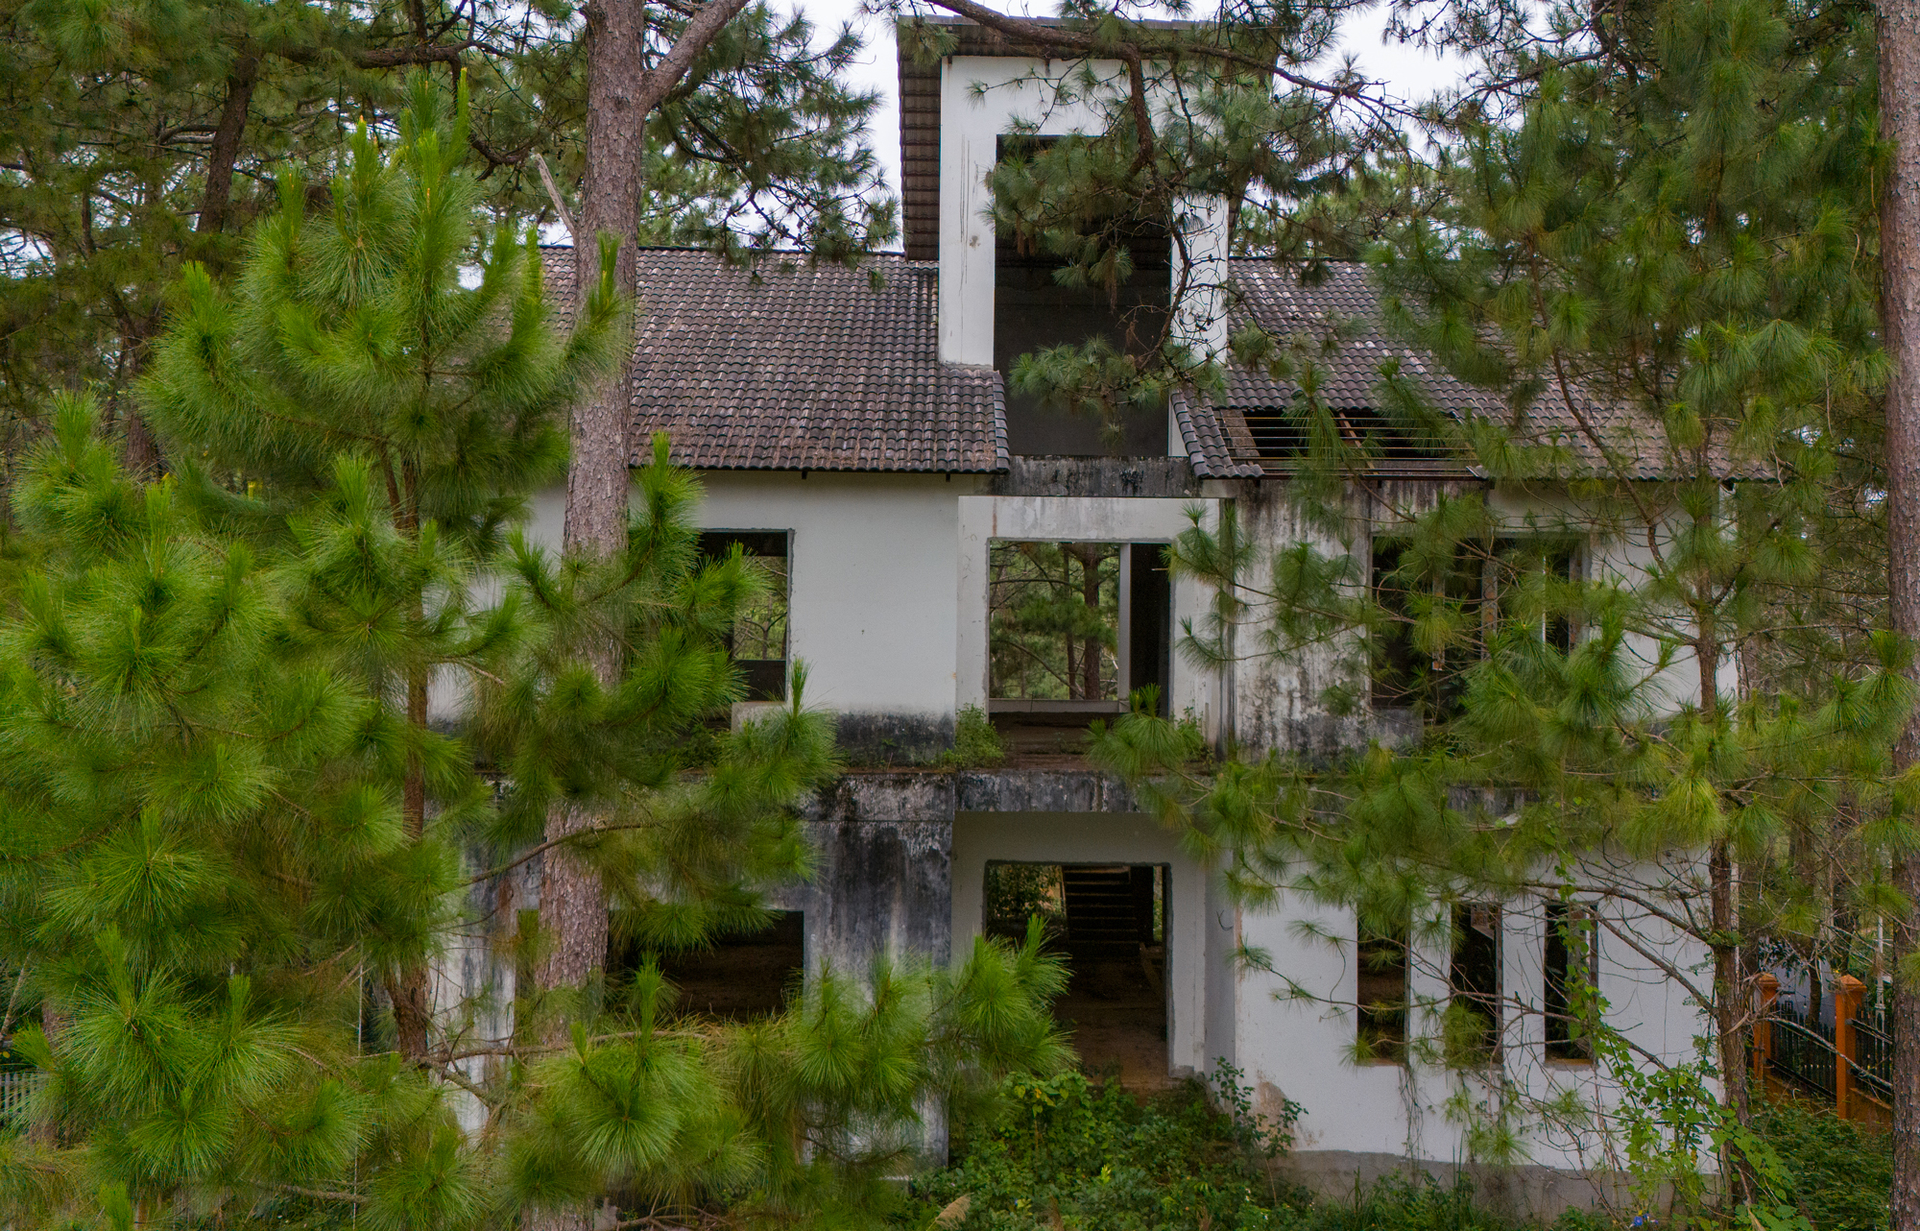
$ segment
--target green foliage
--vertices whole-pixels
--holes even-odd
[[[1843,1121],[1829,1111],[1784,1101],[1766,1103],[1754,1117],[1753,1129],[1776,1154],[1785,1173],[1783,1202],[1795,1207],[1817,1231],[1877,1231],[1888,1226],[1893,1146],[1891,1134],[1856,1122]]]
[[[373,1217],[387,1211],[387,1185],[432,1164],[435,1141],[456,1130],[442,1091],[394,1058],[356,1055],[364,979],[422,957],[451,918],[459,862],[436,835],[407,838],[400,799],[381,767],[402,758],[408,740],[356,678],[292,648],[288,572],[198,519],[170,485],[136,485],[119,470],[88,402],[68,399],[57,412],[58,435],[31,456],[12,505],[19,522],[0,631],[0,730],[7,763],[0,890],[8,918],[3,961],[26,976],[43,1017],[15,1036],[20,1049],[48,1079],[35,1114],[41,1129],[12,1150],[35,1182],[5,1192],[7,1215],[33,1226],[58,1215],[85,1217],[109,1189],[152,1210],[178,1200],[184,1215],[236,1185],[256,1200],[313,1179],[361,1172]]]
[[[1440,953],[1453,908],[1465,902],[1610,904],[1609,946],[1675,935],[1711,955],[1711,967],[1647,956],[1645,969],[1703,1011],[1708,1056],[1617,1054],[1613,1070],[1642,1084],[1620,1110],[1577,1109],[1628,1151],[1649,1183],[1691,1177],[1702,1149],[1719,1150],[1733,1203],[1769,1208],[1764,1161],[1723,1117],[1744,1102],[1745,942],[1770,934],[1802,947],[1832,944],[1837,920],[1895,917],[1909,907],[1887,884],[1892,857],[1912,842],[1910,784],[1892,777],[1888,752],[1914,701],[1904,648],[1861,624],[1878,600],[1823,585],[1826,560],[1859,570],[1875,528],[1874,415],[1885,361],[1876,336],[1871,183],[1879,162],[1866,14],[1813,10],[1773,0],[1668,0],[1636,10],[1596,53],[1570,63],[1483,31],[1483,80],[1505,82],[1484,104],[1459,106],[1431,163],[1381,184],[1370,254],[1390,325],[1498,403],[1458,421],[1435,410],[1397,364],[1380,366],[1368,422],[1334,416],[1319,358],[1341,343],[1341,321],[1299,323],[1299,335],[1237,336],[1235,354],[1292,383],[1302,446],[1277,549],[1256,552],[1230,516],[1180,536],[1171,566],[1219,595],[1181,647],[1189,662],[1213,667],[1256,652],[1350,725],[1338,752],[1243,757],[1200,770],[1173,759],[1166,724],[1133,715],[1095,740],[1094,759],[1124,775],[1193,852],[1221,860],[1230,892],[1256,909],[1287,891],[1353,911],[1362,933],[1402,918]],[[1499,1072],[1468,1141],[1573,1112]],[[1419,455],[1487,477],[1480,490],[1376,481],[1383,450],[1417,445]],[[1444,1036],[1446,1004],[1415,1004],[1415,1030]],[[1574,40],[1595,26],[1569,6],[1555,11],[1551,27]],[[1765,646],[1763,675],[1741,657]],[[1598,1005],[1593,1033],[1617,1029]],[[1283,996],[1329,996],[1286,983]]]
[[[583,178],[586,24],[572,0],[519,4],[384,0],[334,6],[213,0],[103,0],[81,4],[39,1],[9,5],[0,60],[0,160],[9,170],[0,210],[0,433],[10,469],[24,440],[43,428],[51,391],[95,387],[121,424],[133,409],[128,395],[166,321],[168,288],[190,260],[223,275],[245,256],[241,236],[278,204],[276,184],[325,177],[349,157],[356,121],[389,135],[413,101],[405,81],[409,67],[434,67],[433,88],[450,97],[458,65],[474,98],[467,150],[490,206],[504,213],[559,221],[537,168],[543,155],[564,195]],[[877,190],[880,171],[865,129],[876,98],[845,83],[848,66],[864,49],[852,31],[822,32],[801,17],[754,3],[729,21],[648,124],[641,231],[644,241],[739,248],[806,246],[832,259],[885,243],[896,231],[893,202]],[[653,57],[685,28],[684,14],[658,7],[646,23]]]
[[[811,979],[798,1003],[779,1017],[732,1027],[661,1026],[670,992],[652,970],[644,968],[598,1036],[576,1024],[573,1046],[535,1060],[520,1093],[532,1098],[508,1112],[503,1195],[521,1209],[577,1203],[613,1189],[638,1195],[640,1207],[697,1221],[701,1214],[829,1227],[874,1225],[900,1202],[894,1177],[919,1161],[921,1116],[930,1102],[968,1113],[1007,1072],[1057,1072],[1068,1056],[1044,1007],[1064,987],[1064,970],[1033,931],[1018,949],[983,939],[956,969],[937,968],[923,961],[877,961],[861,980],[824,970]]]
[[[984,710],[975,704],[961,708],[956,716],[954,747],[942,755],[941,764],[957,768],[990,768],[1004,762],[1006,754],[998,732]]]
[[[1064,935],[1066,924],[1064,879],[1060,865],[990,861],[986,869],[983,899],[983,916],[989,929],[997,931],[1010,929],[1016,934],[1024,932],[1031,920],[1038,918],[1051,938]]]
[[[1045,1009],[1065,978],[1034,932],[1020,945],[983,941],[954,969],[882,961],[862,976],[821,970],[788,1014],[736,1027],[675,1018],[658,973],[518,998],[509,1027],[484,986],[454,1004],[429,970],[457,942],[537,949],[543,938],[504,931],[505,874],[529,861],[555,806],[582,805],[597,819],[570,838],[646,935],[684,945],[760,917],[763,890],[807,866],[793,804],[835,767],[829,721],[803,707],[799,666],[789,705],[708,741],[700,772],[690,772],[687,736],[741,691],[724,637],[764,583],[741,560],[700,557],[696,479],[668,463],[664,439],[637,474],[625,552],[611,559],[545,552],[522,535],[529,494],[558,473],[568,399],[611,359],[623,304],[604,281],[568,331],[558,328],[534,247],[490,226],[465,159],[465,96],[448,117],[423,78],[388,150],[361,131],[323,209],[295,186],[259,231],[234,292],[195,269],[142,392],[180,473],[143,483],[120,468],[87,399],[62,399],[53,436],[30,453],[9,505],[17,528],[0,556],[0,888],[0,967],[16,977],[3,1029],[45,1078],[27,1137],[0,1136],[0,1220],[23,1226],[353,1225],[435,1231],[494,1226],[617,1191],[646,1209],[749,1210],[789,1225],[856,1226],[890,1203],[886,1177],[911,1164],[927,1106],[964,1107],[1010,1073],[1051,1074],[1067,1057]],[[13,1033],[26,1006],[41,1022]]]
[[[956,1124],[953,1166],[913,1182],[913,1202],[895,1225],[921,1227],[962,1195],[968,1198],[962,1227],[1041,1231],[1060,1226],[1134,1231],[1149,1228],[1257,1228],[1294,1226],[1300,1196],[1271,1182],[1262,1165],[1287,1142],[1292,1116],[1277,1124],[1257,1118],[1229,1072],[1222,1090],[1232,1094],[1225,1111],[1214,1110],[1203,1087],[1193,1082],[1143,1103],[1114,1083],[1094,1084],[1076,1071],[1045,1081],[1017,1079],[1005,1083],[993,1115]]]
[[[913,1182],[910,1201],[893,1216],[894,1227],[989,1228],[995,1231],[1210,1231],[1215,1228],[1283,1228],[1287,1231],[1507,1231],[1528,1225],[1477,1206],[1472,1183],[1463,1178],[1453,1187],[1395,1177],[1355,1189],[1350,1199],[1319,1197],[1273,1179],[1270,1164],[1289,1145],[1296,1106],[1286,1104],[1279,1124],[1258,1117],[1232,1066],[1224,1066],[1213,1093],[1194,1082],[1143,1100],[1112,1083],[1094,1084],[1076,1072],[1047,1081],[1009,1080],[989,1114],[956,1124],[953,1165]],[[1559,1231],[1595,1231],[1606,1224],[1601,1218],[1571,1210],[1552,1225]]]
[[[1517,1225],[1513,1219],[1494,1214],[1476,1203],[1473,1185],[1463,1178],[1450,1188],[1427,1176],[1424,1183],[1391,1176],[1365,1188],[1356,1188],[1351,1200],[1323,1199],[1314,1203],[1301,1220],[1302,1231],[1509,1231]],[[1571,1210],[1551,1224],[1556,1231],[1596,1231],[1607,1224],[1599,1218]]]

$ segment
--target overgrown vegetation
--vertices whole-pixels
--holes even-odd
[[[1791,1183],[1790,1199],[1817,1231],[1876,1231],[1889,1225],[1889,1198],[1893,1160],[1892,1134],[1840,1119],[1830,1112],[1791,1102],[1770,1102],[1754,1117],[1754,1130],[1774,1148]]]
[[[1277,1120],[1261,1115],[1232,1065],[1223,1065],[1213,1091],[1195,1080],[1143,1101],[1113,1082],[1100,1083],[1076,1071],[1046,1080],[1010,1079],[990,1117],[956,1123],[952,1166],[916,1181],[895,1225],[948,1231],[1243,1231],[1256,1228],[1301,1231],[1506,1231],[1525,1225],[1476,1203],[1471,1185],[1387,1179],[1342,1199],[1313,1198],[1304,1188],[1279,1180],[1270,1164],[1289,1146],[1297,1107],[1284,1103]],[[1570,1212],[1554,1223],[1556,1231],[1584,1231],[1606,1225],[1592,1216]],[[1841,1221],[1835,1227],[1868,1226]]]
[[[1006,753],[998,732],[984,710],[978,706],[966,706],[959,711],[956,718],[954,747],[942,755],[940,762],[943,766],[954,768],[989,768],[1005,761]]]
[[[1112,1082],[1098,1083],[1075,1071],[1045,1080],[1015,1079],[1006,1083],[993,1118],[955,1124],[954,1165],[915,1182],[904,1225],[922,1227],[946,1210],[947,1225],[1010,1231],[1079,1227],[1116,1231],[1164,1227],[1259,1228],[1293,1225],[1304,1196],[1271,1180],[1262,1165],[1285,1145],[1292,1120],[1276,1123],[1257,1117],[1229,1074],[1221,1089],[1227,1096],[1225,1112],[1210,1107],[1204,1087],[1192,1082],[1143,1103]]]

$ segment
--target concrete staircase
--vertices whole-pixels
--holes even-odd
[[[1064,901],[1067,924],[1065,945],[1078,959],[1126,959],[1139,954],[1141,944],[1152,940],[1152,868],[1120,866],[1067,866],[1063,868]]]

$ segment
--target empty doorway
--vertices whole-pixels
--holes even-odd
[[[1014,939],[1024,937],[1030,917],[1041,919],[1048,949],[1065,960],[1070,975],[1066,990],[1053,1011],[1089,1073],[1114,1075],[1129,1088],[1156,1088],[1168,1085],[1168,866],[1164,864],[1055,864],[991,861],[986,864],[983,925],[988,934]]]

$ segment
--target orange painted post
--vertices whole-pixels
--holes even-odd
[[[1865,987],[1861,981],[1851,976],[1841,976],[1834,989],[1834,1040],[1836,1056],[1836,1078],[1835,1083],[1836,1113],[1843,1120],[1852,1118],[1852,1062],[1856,1061],[1852,1020],[1863,1002]]]
[[[1752,1029],[1752,1060],[1754,1089],[1764,1095],[1771,1056],[1771,1019],[1778,996],[1779,981],[1772,973],[1762,973],[1757,980],[1759,996],[1758,1014]]]

